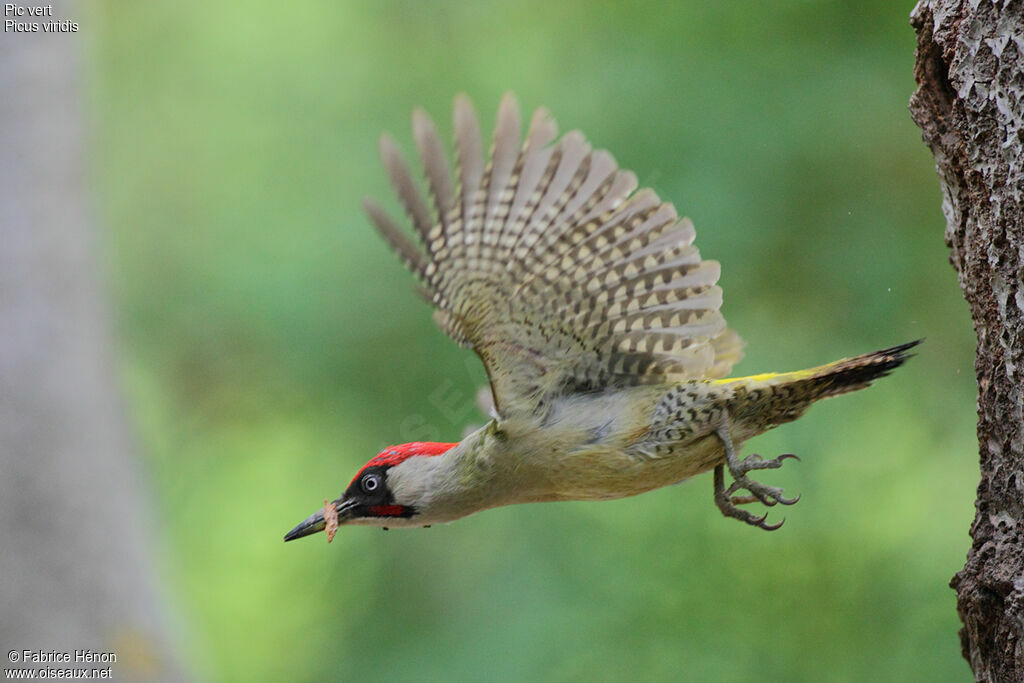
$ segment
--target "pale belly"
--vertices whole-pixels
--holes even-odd
[[[523,429],[519,434],[496,447],[510,449],[506,456],[495,458],[499,462],[516,464],[502,476],[516,480],[516,485],[507,489],[516,492],[518,500],[509,502],[575,500],[603,500],[628,497],[680,482],[712,469],[725,459],[724,446],[708,425],[703,435],[688,434],[689,440],[653,457],[638,452],[638,442],[645,439],[653,407],[664,392],[664,388],[650,387],[592,398],[575,398],[558,407],[553,420],[546,424]]]
[[[632,496],[666,486],[676,484],[713,468],[724,461],[724,449],[716,435],[709,435],[685,447],[681,447],[670,454],[656,458],[642,458],[598,447],[570,452],[555,460],[536,473],[537,481],[544,481],[546,490],[542,500],[606,500]]]

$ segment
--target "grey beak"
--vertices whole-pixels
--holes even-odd
[[[310,516],[286,534],[284,537],[285,542],[311,535],[324,530],[326,525],[322,508]],[[352,517],[351,512],[355,502],[338,499],[331,503],[335,508],[338,513],[339,523],[343,523]]]

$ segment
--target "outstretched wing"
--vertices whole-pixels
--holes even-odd
[[[720,308],[719,263],[700,259],[692,223],[648,189],[638,190],[635,174],[618,169],[613,157],[603,150],[593,151],[578,131],[568,132],[556,143],[556,124],[544,108],[534,114],[524,143],[520,143],[520,116],[515,97],[507,93],[500,104],[490,159],[484,164],[476,113],[466,96],[457,96],[453,112],[458,176],[453,188],[450,168],[434,125],[421,109],[413,113],[413,129],[431,200],[429,207],[391,137],[381,136],[380,153],[390,179],[418,237],[419,245],[409,238],[378,205],[366,199],[363,205],[376,227],[420,281],[425,295],[434,304],[436,324],[459,344],[473,349],[484,361],[498,414],[504,417],[542,411],[556,395],[644,384],[667,383],[689,378],[725,376],[741,356],[741,338],[726,327]]]

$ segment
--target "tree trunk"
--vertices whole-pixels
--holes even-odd
[[[965,566],[950,582],[958,596],[962,649],[978,681],[1024,681],[1024,209],[1024,3],[987,0],[921,0],[910,17],[918,39],[915,72],[918,88],[910,102],[911,112],[934,156],[942,187],[947,243],[973,318],[978,341],[976,364],[981,475],[971,533],[973,541]]]
[[[3,669],[110,669],[114,680],[173,680],[185,676],[172,646],[165,609],[159,595],[144,492],[118,396],[102,292],[94,272],[93,233],[88,216],[84,171],[78,34],[37,32],[0,35],[0,354],[0,656]],[[53,17],[18,17],[23,22],[78,20],[71,3],[53,2]],[[116,661],[76,661],[76,650],[114,654]],[[26,650],[70,657],[33,664]]]

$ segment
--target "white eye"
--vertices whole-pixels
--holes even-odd
[[[366,474],[361,481],[361,487],[365,493],[372,494],[379,490],[381,483],[381,476],[378,474]]]

